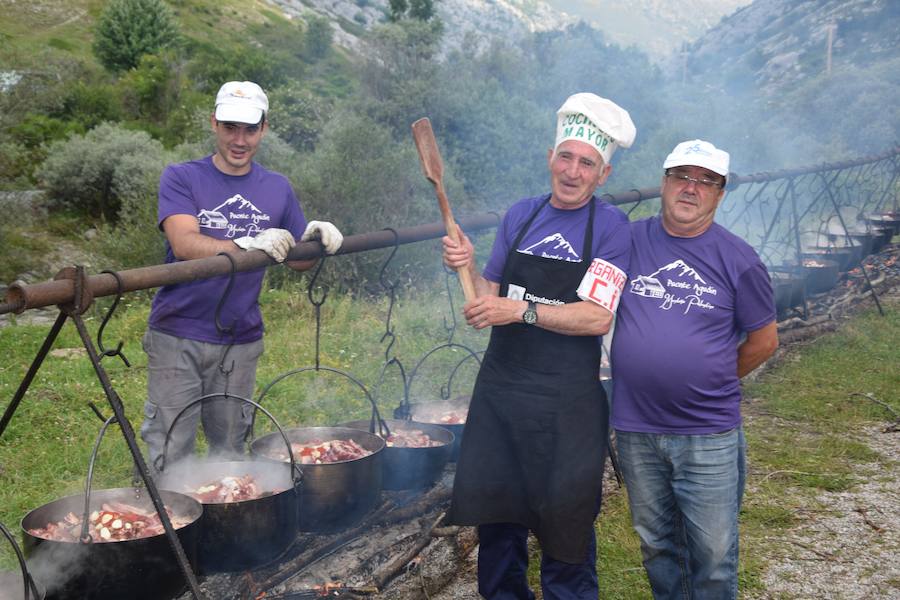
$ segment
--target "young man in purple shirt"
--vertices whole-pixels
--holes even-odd
[[[461,244],[444,237],[444,261],[449,267],[469,270],[478,296],[464,305],[465,320],[476,329],[491,327],[491,336],[473,392],[459,457],[449,517],[455,524],[479,526],[478,586],[482,596],[490,600],[535,598],[527,583],[527,535],[531,529],[541,544],[541,586],[546,600],[596,600],[598,591],[593,523],[599,508],[608,426],[607,405],[599,382],[600,338],[609,329],[628,267],[630,248],[627,218],[620,210],[599,200],[593,193],[609,177],[611,156],[616,146],[630,147],[636,131],[627,112],[610,101],[588,93],[571,95],[558,111],[556,144],[548,153],[551,193],[518,201],[505,214],[483,275],[476,273],[472,243],[459,231]]]
[[[223,395],[253,398],[257,362],[263,350],[263,325],[258,300],[265,268],[236,274],[226,300],[217,308],[226,291],[229,275],[160,287],[154,299],[143,344],[148,357],[148,395],[141,432],[153,465],[162,454],[167,434],[171,427],[166,460],[176,460],[192,453],[198,421],[202,421],[210,453],[240,453],[252,416],[252,406]],[[296,240],[319,239],[328,255],[339,251],[343,236],[331,222],[307,221],[287,178],[252,161],[268,128],[268,99],[258,84],[246,82],[228,82],[219,89],[211,122],[216,144],[216,153],[201,159],[167,166],[160,179],[158,225],[167,238],[167,263],[206,257],[241,250],[262,250],[276,262],[283,262]],[[173,424],[182,409],[203,396],[222,393],[190,409]],[[306,270],[316,261],[287,261],[289,268]]]
[[[752,247],[714,222],[715,211],[724,196],[730,156],[706,141],[694,140],[680,143],[666,159],[661,187],[662,207],[660,215],[632,223],[632,250],[628,284],[622,298],[612,345],[613,401],[612,419],[621,470],[627,487],[633,524],[641,540],[643,560],[655,599],[721,599],[737,597],[738,515],[744,483],[744,442],[740,411],[740,379],[768,359],[778,347],[774,300],[768,273]]]

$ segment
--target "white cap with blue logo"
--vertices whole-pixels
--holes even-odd
[[[730,157],[729,153],[719,149],[709,142],[702,140],[697,139],[679,143],[666,158],[663,166],[664,170],[680,166],[695,166],[708,169],[724,177],[728,177]]]

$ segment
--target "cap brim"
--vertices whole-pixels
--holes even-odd
[[[663,168],[665,170],[676,167],[685,166],[692,166],[706,169],[727,178],[729,172],[722,172],[721,167],[711,165],[701,160],[672,159],[665,161]]]
[[[225,104],[221,104],[216,107],[215,114],[216,120],[222,122],[233,122],[251,124],[257,124],[262,120],[263,112],[261,109],[243,106],[238,106]]]

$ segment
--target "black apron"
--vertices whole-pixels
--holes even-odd
[[[557,560],[578,564],[584,562],[599,506],[608,431],[608,410],[604,392],[599,380],[600,342],[596,336],[571,336],[554,333],[538,327],[518,323],[494,327],[472,396],[455,478],[449,519],[460,526],[508,522],[522,524],[535,533],[545,554]],[[501,279],[500,296],[504,298],[511,283],[538,297],[561,300],[566,303],[580,301],[575,293],[591,260],[595,198],[591,198],[581,262],[569,262],[520,253],[516,251],[529,227],[549,200],[549,195],[523,226],[509,252]]]

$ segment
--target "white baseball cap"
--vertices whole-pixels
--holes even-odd
[[[269,107],[267,96],[257,84],[247,81],[231,81],[223,85],[218,92],[216,99],[215,114],[216,120],[222,122],[232,122],[252,124],[258,124]]]
[[[558,147],[563,141],[573,139],[592,145],[600,154],[607,165],[617,147],[629,148],[635,139],[636,129],[628,112],[613,102],[592,93],[576,93],[567,99],[557,112],[557,130],[554,148]]]
[[[709,142],[702,140],[697,139],[679,143],[667,157],[663,166],[664,170],[680,166],[695,166],[705,168],[724,177],[728,177],[730,157],[729,153],[719,149]]]

